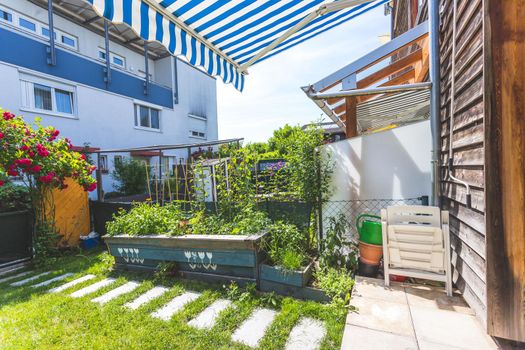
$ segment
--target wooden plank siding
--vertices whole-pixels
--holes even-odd
[[[456,12],[456,35],[453,37],[454,4],[453,0],[441,0],[440,47],[441,79],[441,157],[442,173],[441,192],[443,209],[450,211],[453,281],[462,292],[465,299],[483,323],[487,324],[487,302],[485,206],[485,137],[483,87],[484,81],[483,58],[483,5],[481,0],[458,0]],[[450,136],[452,139],[454,175],[471,185],[472,205],[469,209],[466,205],[466,188],[449,178],[447,168]],[[456,45],[454,73],[452,69],[453,39]],[[451,106],[452,92],[452,78],[454,74],[454,107]],[[454,126],[451,136],[450,131],[451,114],[454,118]]]

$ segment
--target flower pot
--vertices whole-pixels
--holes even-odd
[[[377,277],[378,272],[379,268],[379,264],[368,264],[359,259],[358,268],[358,273],[360,276],[369,277]]]
[[[359,245],[360,259],[365,263],[373,265],[378,265],[383,253],[383,248],[381,245],[377,245],[366,243],[360,240]]]
[[[401,283],[406,281],[407,279],[407,277],[405,276],[394,275],[390,275],[390,280],[396,282],[401,282]]]

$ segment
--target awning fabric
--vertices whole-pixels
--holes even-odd
[[[184,56],[192,65],[201,67],[210,75],[220,77],[226,83],[232,83],[237,89],[242,91],[244,86],[244,76],[239,68],[324,4],[337,3],[333,0],[176,0],[84,0],[89,2],[100,15],[115,23],[126,23],[144,40],[161,42],[173,55]],[[266,59],[362,14],[389,1],[387,0],[375,0],[321,15],[275,47],[256,62]]]

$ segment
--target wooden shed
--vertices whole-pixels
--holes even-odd
[[[440,196],[442,209],[450,210],[452,255],[455,283],[491,336],[525,342],[525,77],[525,2],[521,0],[428,0],[439,2],[439,50],[441,99],[440,103],[441,119]],[[401,35],[426,19],[428,8],[427,1],[397,0],[392,2],[392,32],[395,37]],[[469,200],[465,183],[471,188]],[[448,151],[452,144],[452,158]],[[449,158],[453,162],[449,169]]]

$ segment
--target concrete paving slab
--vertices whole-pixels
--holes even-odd
[[[426,341],[420,341],[418,344],[420,350],[467,350],[465,349],[456,347],[449,345],[440,344]]]
[[[350,311],[347,316],[346,324],[363,327],[405,336],[413,336],[414,334],[408,304],[389,302],[384,300],[360,297],[353,297],[350,304],[358,309],[355,311]]]
[[[409,285],[405,287],[407,299],[410,306],[419,307],[427,307],[435,309],[453,311],[467,314],[474,315],[474,312],[463,299],[457,291],[452,297],[447,297],[445,289],[420,285]]]
[[[1,280],[0,278],[0,284],[11,280],[23,277],[28,275],[32,273],[34,271],[27,271],[19,273],[18,274],[2,278]]]
[[[91,300],[93,302],[98,303],[102,305],[120,296],[128,293],[131,292],[137,288],[140,284],[140,283],[134,281],[130,281],[125,284],[114,289],[102,295]]]
[[[286,343],[285,350],[315,350],[319,349],[322,341],[326,334],[326,329],[322,321],[310,318],[302,318],[296,326],[292,330]]]
[[[486,350],[496,348],[490,337],[486,334],[477,320],[474,316],[456,312],[439,310],[423,307],[411,307],[411,311],[415,332],[418,342],[429,342],[467,349]]]
[[[79,284],[94,278],[97,276],[91,274],[87,274],[89,275],[86,275],[57,287],[53,288],[49,290],[49,293],[55,293],[60,292]]]
[[[219,314],[231,306],[232,302],[229,300],[224,299],[220,299],[215,301],[208,307],[204,310],[195,318],[188,323],[190,326],[201,329],[211,329],[215,324]]]
[[[176,313],[182,309],[185,305],[197,299],[201,294],[196,292],[187,292],[178,296],[173,299],[167,304],[160,309],[151,314],[153,317],[161,319],[167,321]]]
[[[258,343],[264,336],[268,328],[276,317],[277,313],[276,311],[269,309],[264,309],[260,308],[255,310],[252,314],[232,335],[232,340],[239,342],[251,347],[257,347]]]
[[[102,288],[103,288],[115,282],[117,280],[113,278],[108,278],[103,280],[102,280],[86,287],[72,293],[70,296],[74,298],[79,298],[84,296],[95,292]]]
[[[15,282],[10,284],[10,286],[16,287],[24,285],[29,283],[42,277],[47,275],[51,273],[53,271],[46,271],[48,272],[44,272],[20,281]]]
[[[391,350],[417,350],[418,346],[414,337],[404,336],[357,326],[347,325],[344,332],[341,350],[382,350],[386,349]]]
[[[132,301],[124,305],[126,307],[130,309],[135,310],[142,306],[143,305],[161,296],[169,290],[168,288],[161,286],[155,286],[155,287],[149,290]]]
[[[392,302],[407,303],[404,287],[397,285],[391,285],[390,287],[386,287],[383,281],[377,279],[369,278],[358,276],[356,278],[356,282],[352,291],[352,297],[362,297],[378,299]]]
[[[73,275],[73,273],[65,273],[67,274],[63,274],[50,279],[36,284],[31,287],[33,288],[37,288],[51,284],[57,281],[60,281],[69,277]]]
[[[12,273],[16,271],[18,271],[22,269],[26,268],[26,266],[16,266],[18,267],[9,268],[5,268],[7,269],[0,272],[0,277],[11,274]]]

